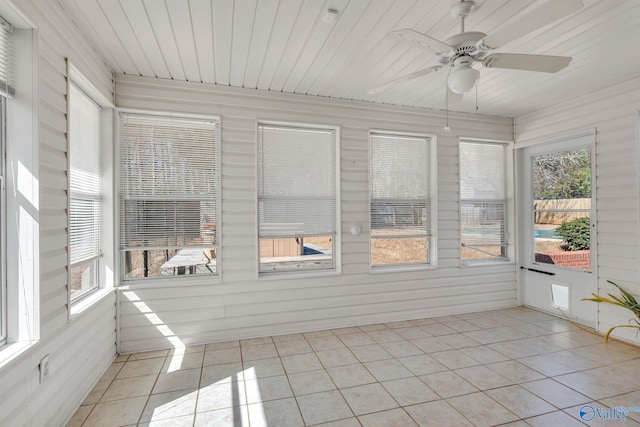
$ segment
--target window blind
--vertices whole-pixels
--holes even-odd
[[[371,194],[371,226],[373,235],[379,234],[374,231],[387,230],[385,234],[428,235],[430,230],[429,169],[430,161],[429,138],[378,133],[370,133],[371,155],[370,176]]]
[[[121,233],[120,237],[121,249],[158,249],[190,247],[212,247],[216,244],[218,203],[220,192],[218,163],[219,135],[219,124],[216,120],[150,115],[121,112],[120,117]]]
[[[14,93],[13,83],[15,62],[14,42],[12,37],[13,29],[12,25],[1,17],[0,18],[0,96],[13,97]]]
[[[72,265],[84,261],[100,256],[100,198],[101,177],[100,158],[100,108],[91,99],[71,83],[69,92],[70,100],[70,112],[69,116],[70,126],[70,216],[70,261]]]
[[[336,131],[327,129],[299,128],[261,124],[258,127],[258,174],[259,186],[258,190],[259,238],[280,238],[302,236],[330,236],[336,234]]]
[[[463,246],[506,246],[505,218],[506,202],[506,144],[469,141],[460,141],[460,192],[461,202],[462,242]]]

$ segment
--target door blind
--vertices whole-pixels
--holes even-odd
[[[336,235],[336,135],[334,130],[327,129],[299,128],[260,124],[258,130],[259,149],[258,162],[259,186],[258,190],[259,216],[259,238],[280,238],[300,236],[321,236]]]
[[[122,112],[120,116],[121,234],[121,249],[144,249],[179,248],[187,246],[202,247],[213,247],[216,241],[218,206],[220,191],[218,156],[220,140],[219,122],[215,120],[151,115]]]

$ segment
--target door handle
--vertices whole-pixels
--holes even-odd
[[[525,269],[529,271],[530,271],[547,275],[551,276],[555,276],[556,274],[557,273],[545,271],[527,267],[521,266],[520,269]]]

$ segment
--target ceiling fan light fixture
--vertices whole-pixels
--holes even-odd
[[[472,59],[463,57],[456,59],[455,64],[449,75],[447,81],[448,87],[453,93],[462,94],[468,92],[475,86],[480,76],[480,71],[471,67]]]

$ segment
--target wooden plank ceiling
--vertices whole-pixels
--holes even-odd
[[[58,0],[88,38],[114,72],[308,95],[437,109],[444,109],[446,69],[374,95],[367,94],[367,90],[397,77],[437,63],[436,56],[387,34],[394,29],[411,28],[442,40],[459,32],[459,23],[448,13],[455,0]],[[512,70],[482,69],[477,94],[478,114],[517,117],[604,88],[640,77],[640,0],[583,0],[585,7],[576,14],[535,31],[500,48],[498,52],[528,53],[573,56],[570,66],[556,75]],[[533,0],[476,0],[477,7],[467,19],[466,30],[490,33],[513,15],[530,4]],[[474,90],[450,105],[451,110],[476,112],[476,95]],[[324,17],[328,8],[338,10],[334,23],[325,22]]]

